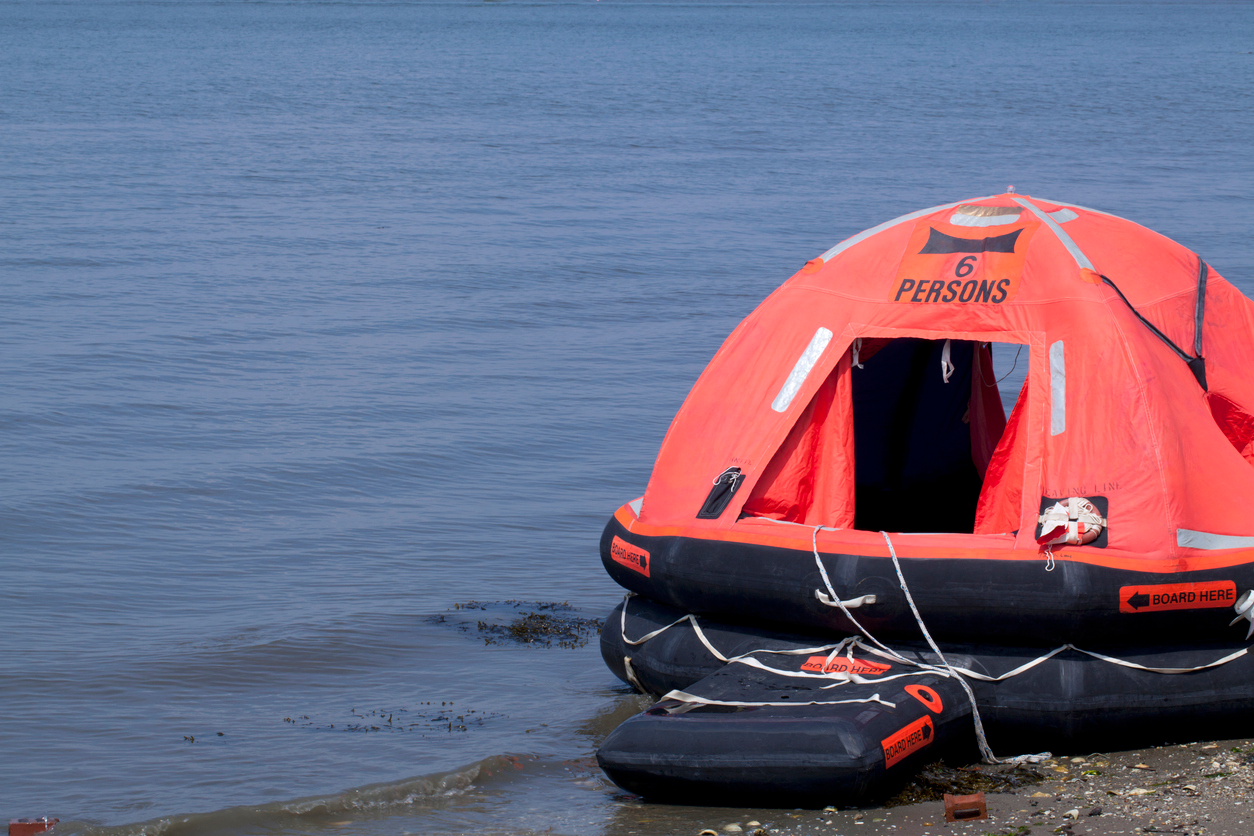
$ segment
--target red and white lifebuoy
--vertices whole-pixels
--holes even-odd
[[[1108,523],[1089,500],[1079,497],[1071,497],[1064,501],[1060,500],[1040,515],[1041,533],[1036,542],[1041,545],[1082,545],[1094,542]]]

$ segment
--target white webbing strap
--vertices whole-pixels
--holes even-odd
[[[992,676],[950,664],[927,629],[911,594],[889,535],[882,531],[900,584],[918,626],[942,665],[937,666],[909,659],[882,643],[860,624],[837,594],[818,552],[817,537],[820,530],[840,530],[819,525],[812,527],[812,551],[830,601],[875,647],[864,644],[858,636],[847,637],[836,644],[783,650],[755,649],[730,658],[718,651],[704,634],[694,614],[688,614],[633,641],[626,636],[626,604],[635,594],[627,592],[621,614],[620,624],[622,640],[628,645],[637,646],[684,622],[691,623],[695,634],[712,656],[726,663],[738,663],[787,677],[836,680],[823,689],[835,688],[848,683],[871,684],[930,673],[946,678],[955,677],[968,696],[980,750],[985,760],[991,763],[1038,763],[1050,757],[1050,753],[1028,754],[1002,759],[997,758],[989,746],[975,696],[966,678],[989,682],[999,682],[1019,675],[1070,649],[1102,661],[1133,669],[1167,675],[1184,674],[1222,666],[1248,654],[1252,647],[1246,647],[1206,664],[1189,667],[1168,667],[1148,666],[1078,647],[1067,643],[1000,675]],[[757,653],[785,656],[827,654],[824,668],[843,652],[852,663],[855,648],[919,670],[869,680],[851,672],[836,671],[817,673],[781,670],[767,665],[751,655]],[[674,689],[662,698],[690,703],[737,707],[756,707],[826,705],[876,702],[892,708],[894,704],[881,699],[878,693],[869,698],[838,701],[761,702],[712,700]],[[624,657],[630,682],[643,692],[631,666],[629,657]],[[774,522],[794,524],[789,521],[770,520]]]
[[[1246,647],[1205,664],[1188,667],[1149,666],[1078,647],[1069,643],[1057,647],[1040,656],[999,675],[993,676],[950,664],[948,668],[934,666],[865,644],[859,636],[846,637],[836,644],[787,649],[755,648],[737,656],[727,657],[716,649],[701,630],[695,615],[688,615],[633,641],[626,636],[624,614],[622,638],[627,645],[639,645],[675,626],[687,622],[693,625],[694,631],[712,656],[724,662],[745,664],[772,672],[804,678],[825,678],[839,680],[834,686],[849,681],[857,684],[888,681],[896,677],[932,673],[949,679],[951,672],[964,677],[986,682],[1000,682],[1019,675],[1069,650],[1106,662],[1137,670],[1167,675],[1185,674],[1222,666],[1249,654],[1251,647]],[[902,664],[918,667],[921,671],[869,680],[843,672],[818,673],[786,671],[769,667],[751,655],[758,654],[785,656],[827,654],[824,668],[842,653],[852,662],[857,661],[852,654],[857,650]],[[634,593],[629,593],[626,598],[634,597]]]
[[[820,525],[813,526],[812,537],[812,551],[822,579],[829,596],[842,613],[859,632],[890,656],[889,657],[908,664],[914,664],[874,638],[857,620],[837,594],[831,582],[825,567],[822,562],[817,546],[817,536],[820,530],[839,530]]]
[[[1049,753],[1019,756],[1006,760],[998,759],[989,746],[975,696],[969,684],[948,662],[927,629],[909,591],[891,540],[886,532],[880,531],[886,542],[902,589],[918,624],[926,640],[941,662],[944,670],[956,677],[968,697],[971,706],[977,741],[984,760],[990,763],[1010,762],[1019,763],[1027,761],[1038,762],[1049,757]],[[820,557],[817,547],[817,535],[822,526],[816,526],[812,534],[813,553],[821,575],[830,595],[840,606],[841,611],[860,632],[894,658],[904,663],[913,664],[872,636],[850,613],[836,593]],[[919,664],[920,668],[932,668],[930,666]]]
[[[765,653],[785,656],[827,654],[825,668],[840,652],[848,650],[849,658],[853,663],[852,648],[861,645],[856,637],[847,637],[838,643],[809,647],[771,650],[765,649],[754,649],[738,656],[729,657],[721,653],[706,636],[699,623],[697,616],[688,614],[637,639],[628,638],[626,631],[626,602],[633,598],[635,593],[627,593],[620,615],[620,635],[626,645],[638,646],[676,626],[688,622],[692,627],[695,635],[710,654],[720,661],[727,663],[739,662],[783,675],[804,678],[814,677],[847,681],[866,682],[855,674],[856,679],[848,680],[848,674],[836,671],[819,674],[781,670],[769,667],[750,656],[754,653]],[[630,657],[625,657],[629,680],[641,690],[647,690],[639,686],[630,665]]]
[[[892,708],[896,706],[892,703],[881,699],[878,693],[870,697],[844,700],[778,701],[773,702],[717,700],[698,696],[679,690],[673,690],[662,697],[663,700],[669,699],[687,703],[716,706],[747,707],[804,706],[876,703]]]
[[[648,690],[640,682],[633,668],[630,656],[624,656],[624,669],[630,683],[634,687],[640,692],[647,694]]]
[[[888,676],[878,676],[868,679],[859,674],[849,671],[833,671],[817,672],[784,670],[772,667],[747,654],[735,657],[730,662],[762,670],[789,678],[837,680],[825,688],[837,687],[848,683],[859,684],[876,684],[895,680],[901,678],[921,676],[933,672],[928,670],[909,671]],[[940,672],[943,677],[948,678],[948,674]],[[770,653],[772,651],[752,651]]]
[[[626,632],[626,603],[635,593],[628,592],[621,611],[620,628],[620,633],[624,642],[631,646],[637,646],[686,621],[691,623],[695,633],[698,638],[711,654],[721,661],[728,663],[729,659],[719,652],[708,640],[701,629],[694,615],[687,614],[671,623],[648,633],[639,639],[633,640],[628,638]]]
[[[1049,652],[1007,672],[998,676],[991,676],[953,665],[952,669],[965,677],[988,682],[999,682],[1021,674],[1041,664],[1068,649],[1077,649],[1068,644],[1054,649]]]
[[[989,763],[997,763],[1004,762],[997,758],[989,746],[974,693],[969,684],[949,663],[928,631],[909,590],[903,574],[891,540],[886,532],[880,531],[888,546],[891,558],[907,601],[918,625],[929,645],[947,670],[954,674],[967,695],[970,703],[978,745],[985,761]],[[1049,753],[1042,753],[1041,757],[1025,755],[1010,759],[1006,762],[1021,762],[1037,757],[1043,760]]]
[[[1183,668],[1146,666],[1087,650],[1066,645],[1066,647],[1100,660],[1134,669],[1169,675],[1190,673],[1220,666],[1228,663],[1249,653],[1250,647],[1243,648],[1220,659],[1204,665]]]

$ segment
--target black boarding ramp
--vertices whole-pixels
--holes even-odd
[[[966,762],[976,757],[970,707],[957,681],[933,675],[893,677],[906,671],[892,665],[874,666],[878,681],[827,688],[833,682],[811,672],[823,669],[827,657],[788,655],[771,658],[771,669],[730,664],[681,691],[672,691],[647,711],[625,722],[609,735],[596,754],[601,768],[618,786],[652,800],[689,804],[748,805],[782,807],[866,804],[883,799],[899,789],[922,766],[948,756]]]
[[[979,676],[968,677],[992,749],[1000,758],[1051,750],[1057,753],[1127,749],[1169,743],[1254,735],[1254,658],[1245,642],[1178,645],[1017,648],[940,643],[949,663]],[[729,665],[706,647],[686,613],[635,595],[607,616],[601,639],[602,655],[614,675],[654,694],[693,688],[693,683],[727,669],[748,668],[741,660]],[[807,649],[835,645],[842,637],[783,633],[695,617],[696,626],[722,658],[732,659],[748,654],[753,661],[779,668],[780,654],[806,649],[803,660],[820,654]],[[888,646],[909,660],[938,666],[939,660],[923,642],[893,642]],[[854,657],[882,664],[885,658],[855,649]],[[673,625],[644,642],[629,643],[669,625]],[[995,683],[978,677],[998,677],[1024,669]],[[1165,673],[1141,668],[1167,669],[1191,672]]]

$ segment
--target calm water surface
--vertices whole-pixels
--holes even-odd
[[[602,736],[641,705],[603,669],[594,643],[575,649],[486,644],[477,622],[507,622],[521,601],[570,602],[573,616],[601,617],[621,594],[600,569],[596,538],[612,509],[642,492],[663,433],[691,384],[729,330],[800,264],[851,234],[913,209],[1006,189],[1080,203],[1132,218],[1190,246],[1248,292],[1254,289],[1254,7],[1248,4],[838,3],[603,3],[0,2],[0,818],[56,814],[67,832],[175,833],[684,833],[722,813],[643,806],[601,782],[589,757]]]

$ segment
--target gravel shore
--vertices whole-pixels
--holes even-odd
[[[988,819],[959,823],[946,823],[942,801],[850,810],[757,812],[738,821],[713,822],[707,827],[718,833],[741,833],[762,836],[829,836],[851,834],[893,834],[897,836],[935,836],[945,834],[980,836],[1043,836],[1047,834],[1087,835],[1161,833],[1215,836],[1251,836],[1254,832],[1254,740],[1232,740],[1164,746],[1126,752],[1096,753],[1080,757],[1059,757],[1031,767],[1041,779],[1007,791],[986,793]],[[1005,766],[978,766],[963,771],[984,773],[996,784],[997,776],[1013,771]]]

